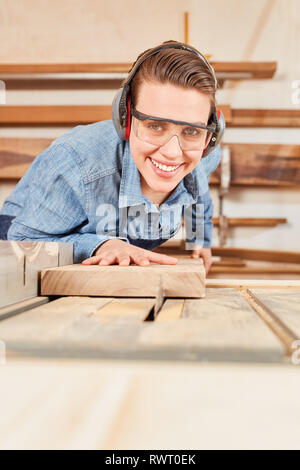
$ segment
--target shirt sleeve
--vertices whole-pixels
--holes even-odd
[[[84,182],[78,165],[71,149],[66,148],[62,143],[49,148],[35,172],[30,183],[22,211],[12,222],[7,234],[8,240],[73,242],[73,253],[74,263],[79,263],[83,260],[93,255],[95,250],[103,243],[112,238],[119,238],[127,242],[126,238],[100,235],[93,233],[79,233],[80,228],[88,223]]]

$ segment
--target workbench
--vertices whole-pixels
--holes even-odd
[[[72,244],[51,242],[2,242],[0,243],[2,300],[5,293],[12,300],[0,309],[0,353],[2,348],[0,418],[0,448],[102,448],[106,449],[247,448],[299,448],[299,407],[298,402],[300,353],[300,280],[206,279],[205,297],[199,298],[165,298],[157,316],[153,317],[156,297],[138,297],[73,295],[53,296],[40,295],[41,272],[50,268],[57,269],[72,265]]]

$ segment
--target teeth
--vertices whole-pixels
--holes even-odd
[[[169,172],[172,171],[176,170],[180,165],[173,166],[169,166],[163,165],[155,161],[151,158],[152,163],[157,167],[162,170],[165,171]]]

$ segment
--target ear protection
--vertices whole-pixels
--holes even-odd
[[[217,88],[217,82],[213,68],[211,66],[203,55],[191,47],[183,43],[172,44],[159,46],[141,56],[133,65],[125,82],[114,97],[112,105],[112,120],[118,136],[123,140],[128,140],[130,133],[131,114],[130,109],[130,85],[133,78],[141,65],[146,59],[164,49],[170,48],[187,50],[196,54],[208,68],[214,78],[215,86],[215,91]],[[208,125],[213,123],[216,125],[216,129],[209,141],[204,149],[202,157],[207,156],[220,142],[223,136],[225,128],[225,120],[221,111],[214,106],[210,117],[208,121]]]

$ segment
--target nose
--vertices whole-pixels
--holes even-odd
[[[163,155],[171,159],[176,159],[177,157],[182,155],[182,151],[180,145],[179,140],[177,135],[174,135],[173,137],[169,139],[169,141],[164,144],[164,145],[160,147],[159,152]]]

